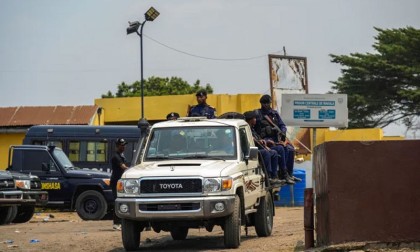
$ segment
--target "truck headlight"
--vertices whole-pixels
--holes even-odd
[[[17,179],[19,180],[15,180],[16,187],[22,189],[27,189],[27,190],[31,189],[30,182],[30,180],[23,180]]]
[[[210,193],[208,192],[216,192],[220,191],[221,187],[221,179],[219,178],[205,178],[203,184],[203,186],[204,192]]]
[[[125,180],[120,180],[122,186],[122,190],[121,193],[132,194],[139,194],[140,189],[139,185],[139,181],[136,179],[127,179]]]

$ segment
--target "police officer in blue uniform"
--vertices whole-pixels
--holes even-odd
[[[166,116],[167,121],[168,120],[177,120],[180,116],[179,114],[175,112],[172,112],[170,113]]]
[[[285,124],[282,120],[278,112],[271,108],[271,104],[272,100],[269,95],[263,95],[260,99],[261,108],[256,110],[255,111],[257,115],[257,120],[255,129],[264,140],[266,140],[267,145],[272,149],[278,151],[279,155],[285,158],[284,162],[286,166],[286,169],[282,169],[280,166],[280,178],[285,179],[288,184],[294,184],[295,181],[301,181],[301,179],[293,176],[294,161],[295,155],[295,150],[292,144],[286,141],[286,136],[287,128]],[[274,126],[273,128],[272,122],[279,128],[281,132],[278,132]]]
[[[216,118],[216,109],[206,103],[207,96],[207,92],[205,90],[201,90],[196,93],[197,105],[191,107],[189,111],[188,112],[188,117],[207,117],[208,119],[212,119]]]

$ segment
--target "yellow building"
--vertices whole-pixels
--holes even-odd
[[[27,129],[34,125],[74,125],[137,125],[141,115],[141,97],[130,97],[128,98],[109,98],[95,99],[95,105],[67,106],[23,107],[14,107],[0,108],[0,169],[6,169],[9,145],[21,145]],[[171,112],[176,112],[185,117],[189,108],[197,103],[195,95],[172,95],[144,97],[144,117],[152,124],[166,119],[166,115]],[[218,116],[228,112],[236,112],[243,113],[260,107],[259,100],[262,94],[240,94],[236,95],[220,94],[208,94],[207,103],[216,108]],[[402,136],[392,137],[383,136],[382,128],[369,129],[339,130],[316,129],[316,144],[320,144],[326,141],[363,141],[386,140],[402,140]],[[310,153],[299,142],[303,143],[307,148],[312,150],[313,132],[303,129],[297,135],[299,141],[294,141],[299,153],[306,154]],[[309,159],[311,155],[305,155],[304,159]]]

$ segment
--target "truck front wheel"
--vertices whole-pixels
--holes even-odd
[[[121,221],[122,233],[121,231],[122,236],[122,240],[124,248],[128,251],[138,250],[140,243],[141,232],[143,228],[143,227],[140,222],[126,219],[122,219]]]
[[[273,226],[273,201],[271,196],[269,192],[267,192],[265,196],[266,197],[264,197],[260,199],[260,203],[257,209],[257,212],[254,217],[255,217],[254,224],[255,222],[255,228],[256,232],[259,237],[266,237],[271,235]]]
[[[86,220],[100,220],[104,217],[107,212],[107,203],[104,197],[99,191],[90,190],[82,193],[77,197],[76,204],[76,209],[77,213],[81,219]]]
[[[17,209],[17,214],[13,221],[13,223],[25,223],[29,221],[33,216],[35,211],[35,206],[19,206]]]
[[[8,222],[12,215],[13,211],[13,206],[4,206],[0,207],[0,225],[2,225],[10,223],[11,222]]]
[[[241,208],[240,199],[238,195],[235,196],[234,206],[234,210],[232,214],[225,219],[224,228],[224,243],[226,248],[238,248],[240,244],[241,238]]]

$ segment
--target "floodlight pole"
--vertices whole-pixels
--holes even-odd
[[[141,23],[138,21],[133,22],[129,22],[130,26],[127,29],[127,34],[133,33],[135,31],[138,35],[140,38],[140,72],[141,78],[140,82],[141,88],[141,117],[138,123],[138,126],[141,130],[141,136],[144,137],[149,126],[149,124],[146,118],[144,118],[144,88],[143,65],[143,28],[146,22],[149,21],[153,21],[159,14],[159,12],[152,7],[145,13],[145,20]]]
[[[146,24],[146,19],[142,24],[141,22],[140,31],[141,32],[135,32],[139,35],[140,39],[140,64],[141,82],[141,120],[140,119],[139,124],[140,126],[140,121],[143,120],[143,119],[147,121],[144,117],[144,86],[143,67],[143,29],[145,22]]]

